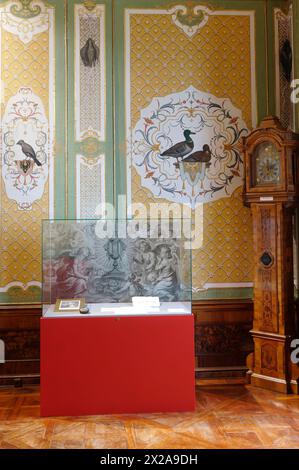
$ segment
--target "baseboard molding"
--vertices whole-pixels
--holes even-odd
[[[195,369],[195,373],[196,379],[219,379],[246,378],[248,370],[246,366],[232,366],[230,367],[205,367],[199,368],[201,367]]]
[[[40,375],[39,373],[37,374],[25,375],[21,375],[21,374],[16,376],[12,375],[4,376],[0,376],[0,387],[13,387],[17,388],[29,385],[39,385],[40,381]]]
[[[279,379],[274,377],[266,376],[259,374],[253,373],[252,372],[250,381],[251,385],[269,390],[286,394],[291,392],[291,385],[287,383],[287,381],[283,379]]]

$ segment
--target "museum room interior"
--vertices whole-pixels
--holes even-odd
[[[299,217],[299,0],[0,0],[1,131],[0,150],[0,449],[262,449],[299,448],[299,262]]]

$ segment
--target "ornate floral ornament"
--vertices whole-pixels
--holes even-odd
[[[243,120],[240,110],[236,109],[228,98],[220,98],[202,92],[190,86],[187,90],[163,97],[155,98],[148,107],[141,111],[141,116],[132,133],[132,138],[128,150],[128,156],[129,160],[141,178],[141,185],[146,188],[156,197],[163,198],[173,202],[184,203],[194,208],[197,203],[211,202],[224,197],[229,197],[236,188],[241,186],[243,181],[243,163],[240,151],[240,138],[248,132],[247,126]],[[166,152],[179,142],[184,143],[184,131],[191,131],[192,142],[190,150],[182,155],[172,156],[165,155]]]
[[[206,24],[212,11],[206,7],[200,5],[194,6],[182,5],[178,5],[169,10],[169,12],[172,16],[172,20],[176,26],[183,30],[186,35],[191,38]]]
[[[96,135],[92,132],[91,133],[87,133],[85,134],[83,139],[80,143],[80,153],[87,157],[96,157],[100,155],[101,145]]]
[[[10,10],[13,15],[24,19],[25,18],[32,18],[39,15],[41,12],[41,7],[34,2],[36,4],[32,5],[32,0],[19,0],[20,5],[15,4],[10,7]]]
[[[1,147],[2,163],[2,175],[5,186],[7,197],[17,202],[19,210],[30,210],[34,202],[42,197],[48,176],[48,170],[50,154],[50,148],[48,138],[49,127],[44,108],[41,99],[29,88],[21,88],[16,95],[12,96],[8,102],[5,111],[2,123],[2,143]],[[25,156],[20,145],[16,144],[21,140],[30,145],[34,150],[41,166],[36,165],[32,159]]]
[[[26,44],[30,42],[35,35],[47,31],[49,28],[50,18],[49,12],[50,8],[45,6],[41,0],[20,0],[16,1],[0,8],[0,24],[3,29],[19,37],[22,42]]]
[[[85,0],[84,3],[85,8],[89,10],[90,11],[91,11],[95,8],[96,4],[96,1],[94,0]]]

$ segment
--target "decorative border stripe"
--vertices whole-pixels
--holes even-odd
[[[87,218],[88,219],[96,217],[96,209],[98,205],[105,202],[105,155],[103,154],[98,157],[89,159],[77,153],[76,158],[76,218],[81,219]],[[91,209],[86,213],[82,207],[82,190],[86,189],[90,194]],[[90,169],[92,178],[97,180],[96,189],[93,185],[94,181],[91,181],[88,174],[84,177],[83,173],[84,169]]]

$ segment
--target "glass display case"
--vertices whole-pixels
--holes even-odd
[[[86,315],[93,316],[147,315],[162,315],[191,314],[192,289],[191,258],[191,224],[189,219],[151,220],[138,219],[122,220],[44,220],[42,237],[43,245],[43,317],[61,318]]]

